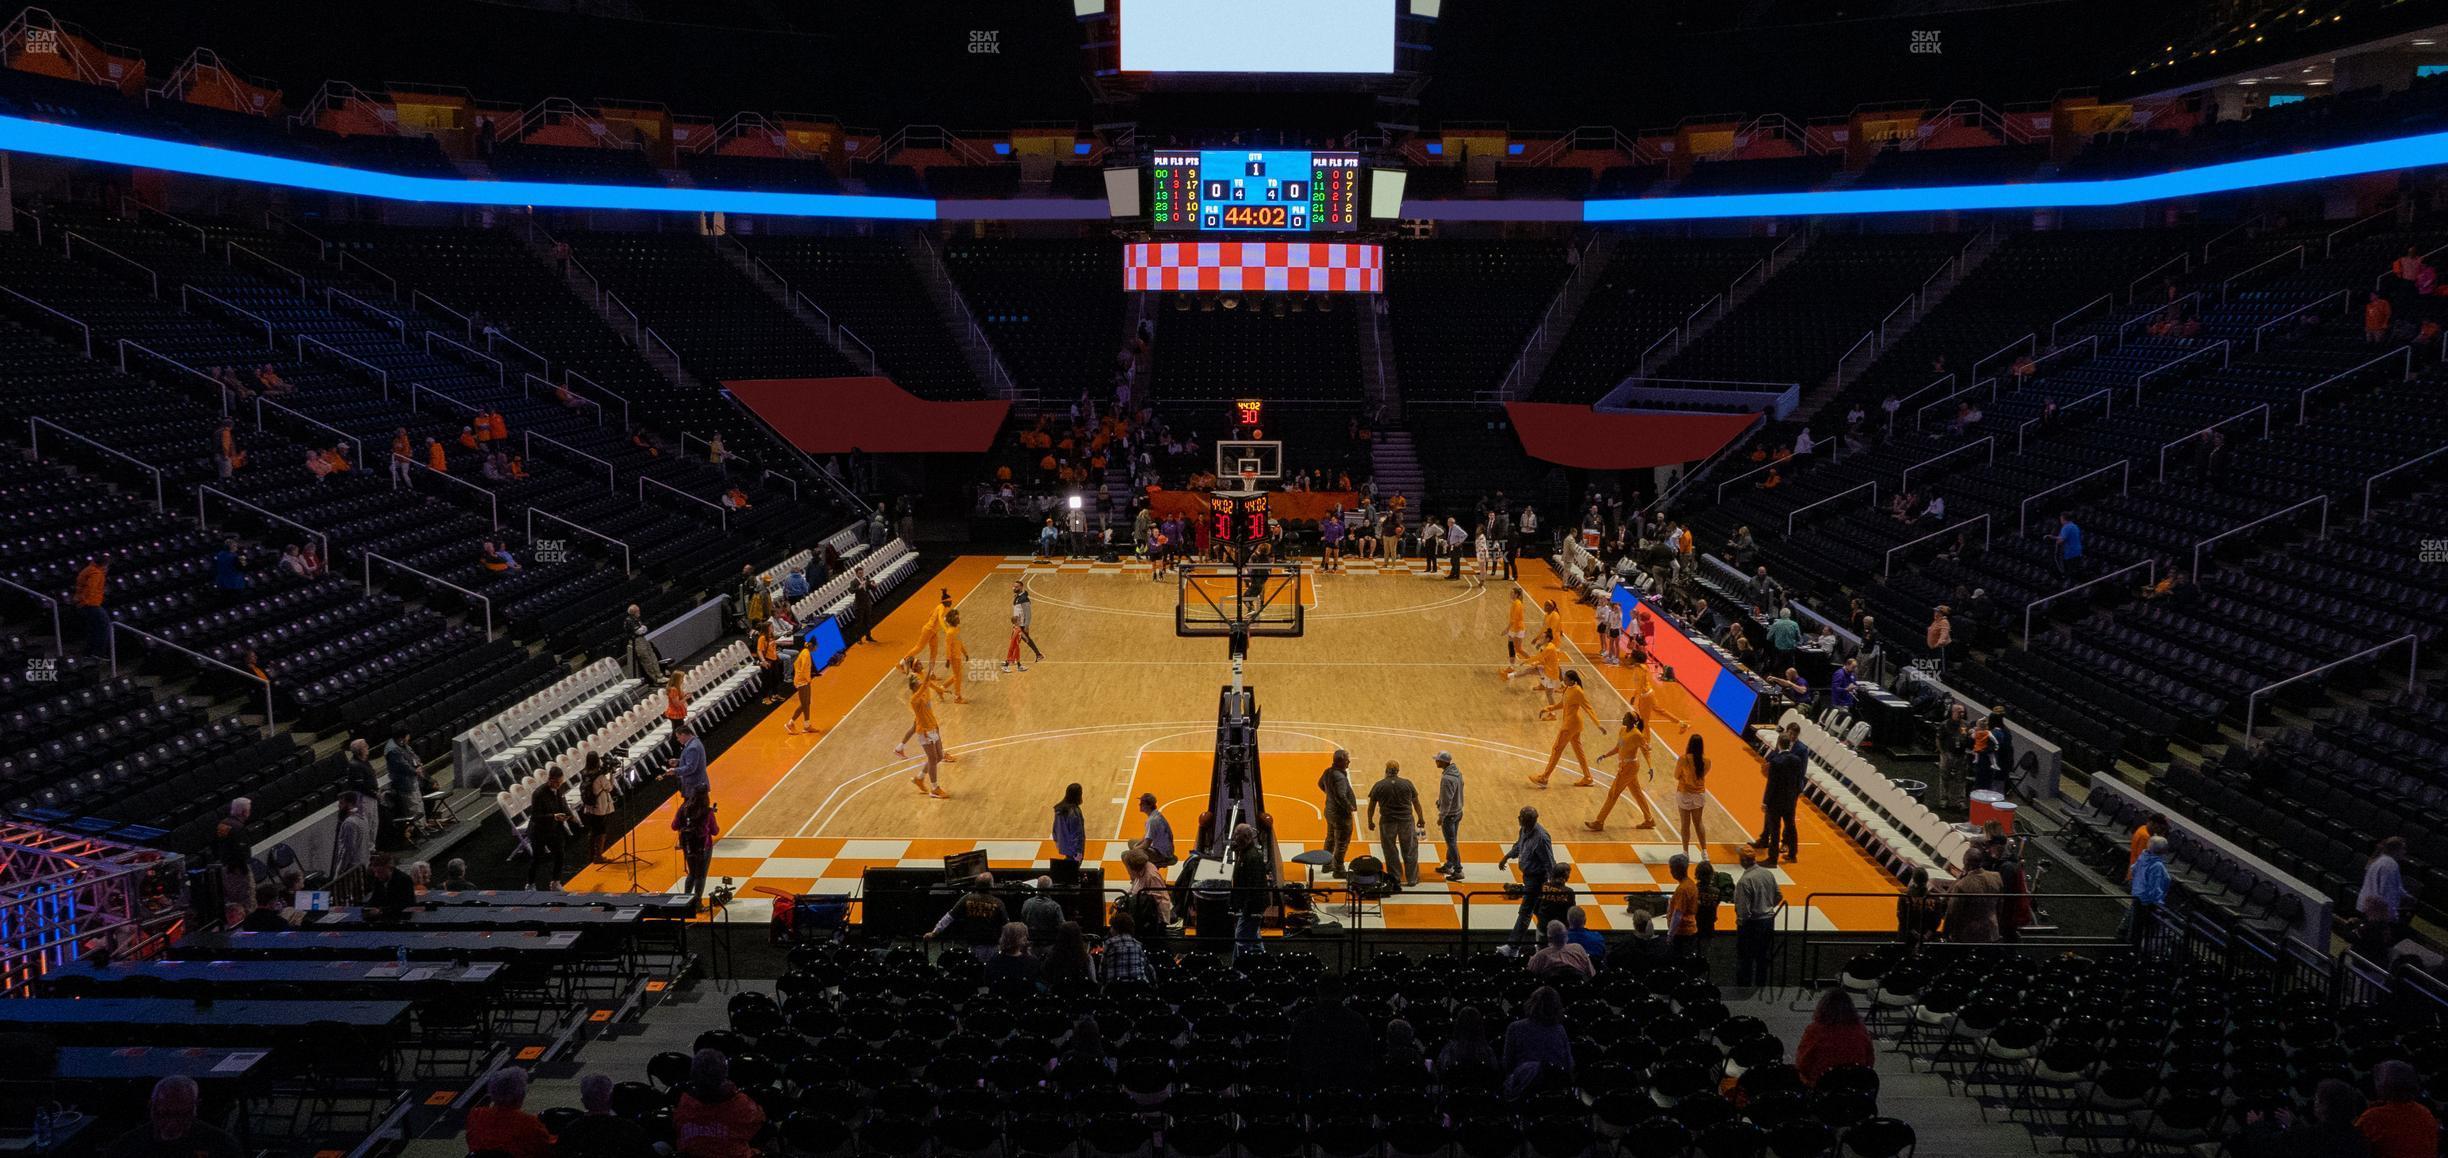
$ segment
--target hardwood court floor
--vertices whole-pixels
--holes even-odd
[[[711,776],[724,832],[713,870],[750,890],[849,891],[871,864],[935,865],[947,853],[985,847],[999,866],[1043,860],[1052,806],[1071,781],[1084,785],[1092,852],[1116,876],[1123,839],[1140,833],[1135,797],[1152,790],[1186,847],[1204,803],[1219,688],[1230,679],[1224,641],[1173,635],[1174,585],[1133,564],[1034,564],[1023,557],[963,557],[935,575],[863,645],[818,681],[817,736],[785,735],[779,708],[715,761]],[[1425,886],[1388,901],[1382,921],[1395,927],[1460,928],[1463,890],[1490,894],[1514,875],[1494,871],[1524,805],[1538,806],[1577,887],[1654,892],[1670,883],[1664,861],[1681,847],[1669,799],[1671,758],[1690,732],[1674,719],[1653,719],[1659,782],[1646,784],[1660,828],[1635,831],[1640,811],[1627,795],[1601,835],[1584,829],[1612,780],[1612,760],[1595,768],[1598,786],[1578,789],[1570,754],[1545,790],[1525,783],[1545,763],[1557,726],[1535,718],[1541,698],[1530,680],[1502,682],[1507,584],[1476,585],[1354,563],[1348,573],[1313,576],[1304,638],[1253,640],[1244,673],[1262,712],[1263,771],[1283,856],[1314,847],[1323,834],[1315,781],[1333,747],[1348,748],[1361,794],[1391,759],[1433,801],[1436,751],[1452,751],[1468,782],[1461,853],[1467,880],[1450,888],[1431,871],[1442,857],[1433,828],[1421,844]],[[948,800],[927,799],[909,783],[922,761],[892,753],[911,718],[892,663],[911,650],[940,589],[951,592],[972,658],[965,703],[937,706],[952,762],[943,768]],[[1661,687],[1661,714],[1697,722],[1714,760],[1705,851],[1722,865],[1761,823],[1759,761],[1678,686]],[[1795,929],[1808,893],[1891,891],[1894,883],[1807,805],[1802,858],[1782,870]],[[1624,673],[1595,661],[1594,615],[1567,605],[1568,660],[1581,671],[1609,735],[1586,729],[1583,744],[1593,757],[1612,743],[1625,702],[1610,684]],[[1026,581],[1035,605],[1033,634],[1048,656],[1021,673],[1001,673],[1012,582]],[[1813,905],[1812,928],[1892,928],[1890,901],[1834,899]],[[1514,906],[1484,895],[1467,907],[1472,926],[1511,925]],[[669,851],[650,851],[640,879],[655,888],[680,875]],[[1559,594],[1543,565],[1523,563],[1521,583],[1534,603]],[[1623,896],[1597,897],[1591,924],[1620,928]],[[668,845],[667,817],[641,828],[641,844]],[[626,882],[594,868],[574,888]]]

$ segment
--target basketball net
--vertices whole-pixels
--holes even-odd
[[[1245,468],[1239,472],[1243,491],[1256,491],[1257,471]]]

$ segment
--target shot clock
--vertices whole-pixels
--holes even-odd
[[[1299,232],[1356,230],[1361,160],[1358,154],[1283,150],[1167,150],[1152,154],[1150,209],[1154,229],[1214,232]]]
[[[1236,560],[1246,560],[1249,547],[1267,540],[1269,519],[1268,496],[1262,492],[1218,492],[1210,497],[1210,537],[1217,544],[1228,547]]]

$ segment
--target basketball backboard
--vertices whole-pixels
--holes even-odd
[[[1177,569],[1176,635],[1187,637],[1229,637],[1236,622],[1246,624],[1252,637],[1297,637],[1303,634],[1302,569],[1298,564],[1253,565],[1238,573],[1230,564],[1184,564]]]
[[[1221,483],[1240,478],[1248,479],[1254,489],[1264,489],[1258,485],[1281,480],[1283,471],[1281,440],[1220,440],[1215,444],[1216,471]]]

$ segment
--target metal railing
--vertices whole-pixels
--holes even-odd
[[[2127,575],[2136,570],[2145,570],[2150,582],[2156,583],[2157,560],[2147,559],[2035,599],[2026,605],[2023,620],[2023,646],[2029,648],[2031,639],[2033,615],[2037,609],[2064,597]]]
[[[409,304],[412,310],[423,312],[435,312],[458,321],[464,334],[471,340],[476,336],[476,330],[473,319],[436,299],[419,289],[412,289]]]
[[[2136,403],[2141,401],[2143,385],[2153,377],[2166,373],[2181,365],[2214,352],[2221,354],[2221,367],[2226,368],[2232,365],[2232,343],[2228,340],[2222,340],[2189,352],[2181,356],[2138,373],[2133,383]]]
[[[395,278],[373,266],[362,258],[344,248],[336,262],[338,269],[346,274],[352,262],[370,276],[380,280],[390,290],[390,300],[396,302],[400,300],[398,282]]]
[[[34,236],[38,248],[44,247],[44,225],[41,218],[37,214],[25,209],[11,206],[12,221],[20,216],[33,224]]]
[[[2289,310],[2256,326],[2253,331],[2253,347],[2256,352],[2261,350],[2267,332],[2276,327],[2294,322],[2324,307],[2334,298],[2342,310],[2351,305],[2351,296],[2349,291],[2341,289],[2318,299],[2304,306]]]
[[[1927,385],[1900,400],[1897,410],[1886,414],[1886,430],[1891,436],[1894,432],[1895,415],[1901,412],[1902,408],[1933,391],[1950,389],[1958,376],[1953,372],[1947,372]]]
[[[372,566],[378,561],[431,583],[457,592],[481,604],[486,641],[491,642],[495,638],[492,603],[490,597],[416,568],[400,561],[368,550],[362,554],[364,573],[364,590],[369,595],[373,593]]]
[[[531,505],[526,510],[526,533],[530,544],[535,543],[534,520],[538,515],[619,548],[622,554],[625,575],[634,575],[631,548],[626,542]]]
[[[2202,552],[2217,542],[2316,506],[2320,509],[2321,515],[2317,537],[2322,539],[2326,538],[2330,497],[2324,494],[2303,501],[2215,534],[2193,545],[2190,577],[2198,583]]]
[[[625,397],[604,387],[565,364],[562,370],[562,384],[576,391],[576,383],[584,383],[590,392],[613,400],[621,404],[623,417],[622,427],[624,432],[631,429],[630,403]]]
[[[134,350],[212,385],[220,401],[220,412],[225,416],[230,414],[235,392],[229,385],[204,372],[132,340],[123,338],[117,341],[118,369],[123,373],[131,373],[128,356],[129,350]]]
[[[2117,345],[2120,349],[2127,341],[2129,333],[2134,327],[2142,324],[2154,316],[2173,310],[2190,302],[2197,303],[2200,297],[2199,291],[2191,291],[2171,301],[2128,319],[2119,325],[2117,333]]]
[[[250,511],[264,518],[299,530],[317,541],[324,560],[333,558],[329,538],[326,533],[242,499],[211,485],[202,485],[197,488],[197,519],[199,528],[209,529],[210,525],[206,515],[206,497],[217,497],[233,505]]]
[[[1965,395],[1986,387],[1990,390],[1990,398],[1994,402],[1999,379],[1993,377],[1977,380],[1950,393],[1914,408],[1915,418],[1913,428],[1916,432],[1922,429],[1923,418],[1929,409],[1960,399]]]
[[[2114,388],[2102,388],[2058,407],[2055,414],[2060,415],[2075,406],[2081,405],[2093,399],[2101,399],[2103,403],[2103,416],[2113,417]],[[2034,426],[2051,419],[2054,415],[2043,415],[2028,419],[2017,426],[2016,451],[2018,455],[2024,452],[2028,431]]]
[[[76,327],[81,332],[83,353],[90,360],[93,356],[92,328],[88,324],[11,288],[0,286],[0,291]]]
[[[105,254],[146,275],[150,286],[150,297],[161,299],[160,275],[150,267],[75,231],[69,231],[64,236],[64,256],[73,259],[77,242],[82,241],[88,248]]]
[[[642,505],[645,501],[645,487],[651,485],[685,499],[715,509],[720,516],[723,530],[728,531],[728,516],[730,508],[684,491],[640,474],[637,478],[637,498]]]
[[[2312,393],[2392,358],[2403,358],[2405,363],[2400,380],[2409,380],[2413,377],[2412,362],[2413,346],[2402,346],[2333,375],[2300,391],[2298,402],[2298,426],[2308,422],[2308,400]]]
[[[496,373],[497,385],[507,385],[506,369],[501,361],[464,343],[433,330],[427,330],[423,336],[424,351],[430,356],[434,356],[433,343],[438,340],[461,351],[469,357],[491,365]]]
[[[55,646],[57,653],[64,656],[66,652],[63,617],[60,601],[56,597],[48,595],[0,575],[0,589],[13,590],[38,602],[48,609],[53,623]]]
[[[2304,268],[2308,258],[2308,252],[2304,245],[2298,244],[2224,279],[2220,286],[2220,301],[2228,301],[2236,283],[2268,266],[2281,262],[2291,256],[2295,259],[2298,270]]]
[[[2167,451],[2206,435],[2214,430],[2258,412],[2263,416],[2263,437],[2268,437],[2271,429],[2271,408],[2264,402],[2183,436],[2166,442],[2159,448],[2156,481],[2162,482],[2166,481]]]
[[[2325,234],[2323,240],[2324,258],[2335,257],[2334,243],[2341,237],[2382,218],[2403,213],[2410,207],[2401,200],[2364,217],[2355,220]]]
[[[2408,633],[2388,641],[2255,689],[2247,695],[2247,714],[2242,734],[2248,742],[2252,739],[2259,703],[2262,698],[2288,685],[2323,674],[2346,664],[2372,657],[2403,644],[2409,646],[2405,688],[2409,692],[2416,690],[2419,656],[2419,635]]]
[[[2143,284],[2166,272],[2170,266],[2182,264],[2181,272],[2191,272],[2193,261],[2190,249],[2145,272],[2134,279],[2129,284],[2126,299],[2128,305],[2138,299],[2139,291]]]
[[[1983,436],[1903,468],[1900,474],[1898,489],[1908,492],[1910,476],[1913,471],[1983,445],[1988,446],[1987,465],[1994,466],[1996,455],[1996,441],[1994,436]]]
[[[2443,446],[2376,473],[2366,478],[2363,485],[2363,505],[2361,519],[2369,521],[2373,499],[2373,486],[2377,481],[2448,453],[2448,446]]]
[[[777,480],[788,486],[795,502],[799,500],[801,493],[799,480],[770,469],[765,469],[760,472],[760,480],[769,478]]]
[[[325,285],[326,307],[336,314],[339,310],[338,302],[344,300],[356,306],[371,321],[390,327],[399,341],[405,342],[406,323],[401,318],[335,286]]]
[[[384,401],[389,401],[391,397],[391,381],[387,370],[348,353],[318,338],[302,333],[296,336],[296,353],[300,362],[308,361],[307,348],[310,344],[323,350],[336,357],[363,369],[379,383]]]
[[[1787,537],[1792,536],[1795,519],[1803,512],[1838,501],[1865,489],[1870,491],[1869,505],[1875,510],[1878,499],[1878,485],[1876,481],[1870,481],[1850,488],[1846,490],[1806,505],[1788,513],[1786,532]]]
[[[551,364],[548,357],[502,333],[497,328],[489,328],[484,331],[485,351],[489,354],[493,352],[496,343],[506,345],[532,359],[542,378],[549,382],[550,378]]]
[[[477,493],[487,501],[490,512],[489,526],[493,532],[500,531],[498,504],[498,496],[489,489],[434,469],[428,464],[412,457],[407,459],[393,461],[406,461],[414,468]],[[393,485],[396,490],[400,484],[395,480]]]
[[[2113,308],[2115,299],[2113,293],[2105,294],[2080,306],[2052,322],[2049,331],[2049,345],[2053,348],[2058,345],[2060,327],[2069,322],[2102,306]]]
[[[2205,263],[2210,260],[2217,245],[2240,233],[2246,232],[2266,219],[2266,214],[2257,213],[2234,226],[2208,239],[2202,247],[2202,259]]]
[[[43,457],[40,441],[42,427],[47,427],[58,433],[112,457],[132,465],[152,476],[155,492],[154,507],[166,513],[166,493],[162,469],[65,427],[47,418],[31,417],[29,421],[29,448],[36,459]]]
[[[2028,535],[2028,508],[2034,502],[2069,489],[2113,471],[2122,472],[2120,495],[2130,495],[2130,459],[2118,461],[2023,498],[2018,508],[2018,538]]]
[[[295,282],[300,300],[310,300],[311,296],[307,278],[301,273],[263,254],[234,241],[226,241],[224,250],[225,264],[234,268],[236,255],[244,253],[260,265],[278,271]]]
[[[545,387],[546,393],[557,401],[565,392],[569,399],[593,411],[599,428],[605,425],[607,420],[604,408],[601,404],[580,394],[573,388],[555,384],[549,380],[531,373],[521,372],[522,393],[531,399],[537,395],[532,386],[539,384]]]
[[[264,214],[265,230],[278,237],[285,231],[296,233],[317,246],[317,261],[331,261],[331,243],[326,239],[306,229],[287,217],[267,209]]]
[[[220,307],[232,314],[246,318],[261,326],[268,349],[277,351],[279,347],[272,322],[262,316],[190,284],[182,284],[179,288],[181,312],[194,313],[192,298],[201,298]]]
[[[1975,361],[1966,373],[1977,382],[1979,380],[1984,366],[2019,349],[2030,355],[2038,355],[2038,336],[2036,331],[2013,340]]]
[[[122,194],[118,200],[122,210],[132,209],[137,211],[130,215],[140,220],[145,213],[150,213],[161,218],[169,224],[192,232],[197,240],[199,253],[209,253],[209,237],[204,229],[165,210],[149,204],[130,195]]]
[[[1727,488],[1743,480],[1781,466],[1791,466],[1791,462],[1781,463],[1772,460],[1757,467],[1752,468],[1722,481],[1718,484],[1716,495],[1717,501],[1722,502]],[[1816,445],[1835,445],[1831,443],[1815,443],[1814,454]],[[1802,456],[1794,456],[1798,459]]]
[[[1882,577],[1891,576],[1894,557],[1897,553],[1930,541],[1963,531],[1976,523],[1982,526],[1984,533],[1983,546],[1986,550],[1992,544],[1992,530],[1991,515],[1984,513],[1890,548],[1885,554],[1882,569]]]
[[[109,661],[112,674],[117,677],[121,670],[118,642],[119,633],[126,632],[181,653],[201,664],[217,668],[262,685],[265,709],[264,735],[269,736],[275,734],[273,686],[269,679],[118,620],[111,620]]]
[[[285,405],[265,399],[259,395],[253,401],[256,411],[256,430],[263,430],[263,409],[268,407],[297,421],[329,433],[350,445],[352,452],[352,463],[363,465],[365,459],[360,440],[355,436]]]
[[[1880,319],[1876,331],[1879,348],[1884,349],[1890,342],[1889,329],[1891,324],[1897,325],[1900,334],[1903,327],[1909,325],[1910,318],[1898,323],[1897,315],[1916,309],[1920,299],[1917,291],[1908,295]]]
[[[526,455],[531,460],[535,458],[532,447],[533,441],[540,440],[565,453],[594,462],[606,471],[608,493],[618,493],[613,463],[600,457],[580,450],[568,444],[530,430],[522,430],[521,434]]]

